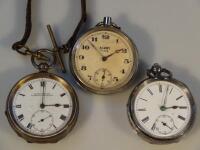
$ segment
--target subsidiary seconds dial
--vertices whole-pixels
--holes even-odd
[[[76,77],[78,81],[82,86],[91,91],[96,93],[105,94],[112,93],[117,91],[126,85],[132,78],[135,73],[137,69],[137,50],[135,46],[127,36],[118,29],[116,29],[113,27],[97,27],[85,34],[78,40],[74,47],[71,58],[72,58],[72,71]]]

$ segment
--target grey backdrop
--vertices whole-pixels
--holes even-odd
[[[200,0],[102,0],[87,0],[89,19],[87,24],[87,28],[94,26],[97,23],[105,16],[109,16],[113,17],[113,21],[120,25],[125,32],[134,40],[139,50],[140,56],[140,71],[136,80],[129,89],[117,94],[108,96],[101,96],[84,92],[77,87],[70,73],[63,76],[75,86],[79,97],[80,105],[80,115],[76,126],[72,132],[65,138],[57,144],[37,145],[39,144],[29,144],[17,136],[10,127],[4,114],[6,98],[13,85],[22,77],[36,71],[32,66],[30,62],[30,58],[21,56],[11,50],[11,44],[17,39],[21,38],[24,31],[25,7],[26,0],[0,0],[0,150],[11,150],[15,149],[26,150],[42,150],[46,149],[51,150],[57,149],[62,150],[103,150],[134,150],[175,150],[179,149],[184,150],[200,150],[200,113],[197,109],[197,118],[193,128],[189,134],[177,144],[165,145],[151,145],[144,141],[135,134],[129,124],[126,113],[126,105],[130,92],[137,83],[144,78],[145,70],[155,62],[158,62],[169,69],[173,71],[175,77],[184,82],[190,87],[195,99],[198,109],[200,105],[199,97],[200,83],[200,71],[199,67],[200,61]],[[71,34],[80,16],[80,7],[79,0],[35,0],[33,4],[33,33],[28,43],[32,48],[43,47],[50,47],[50,40],[45,25],[50,24],[52,25],[59,43],[65,42]],[[65,63],[69,59],[65,55]]]

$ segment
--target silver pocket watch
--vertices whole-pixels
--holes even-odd
[[[53,50],[44,49],[40,49],[33,52],[29,48],[24,46],[20,48],[26,49],[23,55],[31,55],[31,60],[34,67],[40,71],[29,75],[24,77],[15,84],[8,95],[5,113],[10,124],[10,125],[17,134],[28,142],[33,143],[53,143],[57,142],[63,138],[72,130],[76,123],[78,116],[79,108],[78,99],[76,94],[72,86],[65,80],[61,77],[55,74],[48,72],[56,62],[56,61],[59,56],[58,48],[52,31],[50,25],[48,25],[48,29],[54,46]],[[60,66],[63,64],[59,62]],[[23,52],[20,50],[21,54]]]
[[[148,78],[143,81],[135,87],[130,96],[127,107],[129,120],[134,129],[136,130],[137,134],[146,140],[151,143],[161,144],[166,143],[178,142],[183,135],[189,130],[192,125],[194,121],[195,115],[195,105],[192,94],[187,86],[183,83],[173,78],[171,72],[165,68],[161,68],[158,64],[154,64],[151,69],[147,71]]]
[[[6,115],[11,126],[18,135],[23,138],[27,141],[31,143],[53,143],[58,141],[64,137],[68,133],[69,133],[74,126],[76,122],[78,115],[78,100],[76,95],[73,89],[68,82],[67,82],[62,78],[54,74],[48,73],[49,72],[40,71],[39,73],[35,73],[27,76],[22,79],[15,84],[10,93],[7,100],[6,109]]]
[[[131,39],[124,33],[122,31],[117,25],[113,23],[110,17],[105,17],[103,22],[101,22],[93,28],[81,36],[76,42],[70,54],[70,64],[71,70],[75,78],[78,82],[81,87],[95,93],[100,94],[106,94],[115,93],[127,86],[130,81],[135,75],[137,71],[138,65],[138,54],[137,49],[135,45]]]

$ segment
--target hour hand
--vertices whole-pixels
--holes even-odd
[[[58,104],[53,104],[45,105],[45,107],[61,107],[61,106],[65,107],[69,107],[69,105],[67,104],[60,104],[56,103]]]
[[[169,107],[164,107],[167,109],[179,109],[177,108],[182,109],[187,109],[187,106],[173,106]]]
[[[104,57],[104,60],[108,60],[107,59],[115,54],[120,52],[124,50],[125,49],[119,49],[117,50],[116,50],[112,53]]]

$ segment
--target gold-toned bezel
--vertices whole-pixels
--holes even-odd
[[[78,99],[76,94],[72,87],[71,87],[69,83],[68,83],[62,78],[54,74],[49,73],[45,72],[41,72],[37,73],[31,74],[23,78],[15,84],[10,93],[8,96],[6,106],[6,115],[9,122],[11,126],[18,135],[23,138],[28,142],[33,143],[55,143],[62,139],[64,137],[72,130],[76,123],[78,117],[79,109]],[[73,105],[72,112],[71,116],[67,124],[60,130],[56,133],[50,135],[44,136],[34,135],[26,131],[19,126],[15,119],[13,115],[12,106],[13,99],[16,93],[20,87],[21,87],[27,82],[34,79],[38,79],[36,78],[48,78],[56,81],[62,84],[69,92],[71,96]]]
[[[112,26],[105,26],[107,27],[101,26],[96,26],[80,37],[74,46],[72,51],[70,53],[70,57],[69,62],[71,71],[73,75],[78,83],[82,88],[97,94],[112,94],[120,91],[128,86],[131,80],[133,80],[137,71],[138,67],[138,51],[136,46],[132,40],[123,32],[119,29]],[[100,31],[110,31],[118,34],[126,40],[130,46],[134,57],[134,64],[131,70],[131,72],[125,82],[122,82],[124,83],[118,86],[120,87],[113,89],[114,88],[105,89],[97,88],[89,86],[86,82],[82,80],[76,68],[75,60],[76,56],[76,51],[77,45],[79,45],[84,38],[91,34],[95,32],[99,32]]]
[[[145,140],[150,143],[155,144],[167,144],[172,143],[179,142],[182,137],[190,130],[193,124],[195,119],[195,115],[196,109],[194,100],[192,95],[188,87],[183,83],[175,79],[167,79],[163,80],[153,79],[146,79],[136,86],[132,92],[129,98],[127,106],[127,112],[129,121],[131,125],[137,133],[140,136]],[[165,81],[176,85],[185,92],[189,100],[191,108],[191,117],[187,125],[183,131],[176,135],[168,138],[156,138],[150,135],[146,132],[144,130],[140,125],[138,122],[134,113],[134,104],[137,96],[141,89],[142,89],[147,85],[154,82],[158,82],[156,81]]]

